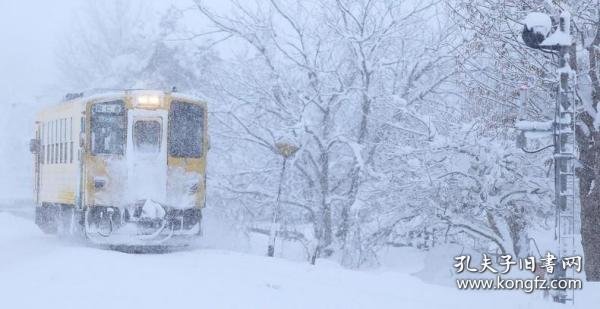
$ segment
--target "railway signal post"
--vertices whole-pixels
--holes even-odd
[[[558,55],[558,83],[554,118],[553,122],[535,122],[519,121],[516,127],[524,132],[530,132],[547,133],[552,136],[554,152],[555,202],[556,223],[555,228],[555,238],[558,244],[559,258],[575,254],[576,223],[575,176],[576,147],[575,132],[576,104],[572,82],[572,71],[568,62],[569,53],[572,43],[572,38],[570,32],[570,14],[566,11],[562,11],[558,17],[558,25],[556,30],[550,34],[548,23],[550,17],[541,13],[532,13],[527,17],[523,37],[524,42],[531,48],[555,51]],[[574,289],[570,293],[560,290],[553,300],[560,303],[574,302]],[[574,277],[574,269],[569,273],[556,274],[556,278]],[[520,140],[522,145],[525,139],[522,133]]]

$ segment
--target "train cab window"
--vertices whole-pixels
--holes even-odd
[[[135,149],[137,152],[148,153],[157,153],[160,151],[161,139],[161,125],[159,121],[155,120],[139,120],[134,123],[133,130],[133,140]]]
[[[202,156],[203,135],[204,123],[204,111],[203,107],[194,104],[183,102],[175,101],[171,103],[169,115],[169,128],[168,143],[169,155],[175,157],[187,157],[198,158]]]
[[[93,154],[116,154],[120,155],[124,154],[126,135],[126,127],[127,123],[126,118],[126,111],[123,100],[116,100],[116,101],[97,103],[92,106],[91,121],[91,149]]]

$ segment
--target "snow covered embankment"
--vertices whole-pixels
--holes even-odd
[[[165,254],[135,255],[86,247],[60,240],[54,237],[43,235],[31,221],[8,213],[0,213],[0,302],[3,308],[238,308],[533,308],[554,308],[554,304],[517,292],[483,292],[459,291],[453,288],[427,284],[408,274],[395,271],[354,271],[345,269],[328,261],[320,261],[316,266],[279,259],[212,249],[201,249]]]

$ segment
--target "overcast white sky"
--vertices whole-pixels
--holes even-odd
[[[27,197],[31,195],[31,157],[28,152],[27,143],[32,134],[34,107],[45,96],[54,96],[52,85],[56,83],[57,74],[54,52],[57,43],[69,24],[69,20],[80,0],[55,0],[51,1],[37,0],[0,0],[0,93],[3,97],[0,101],[0,166],[0,173],[4,176],[0,180],[0,200],[13,197]]]
[[[39,101],[48,97],[58,100],[64,90],[55,88],[59,84],[55,53],[62,39],[68,31],[75,30],[70,28],[78,11],[85,7],[85,2],[94,0],[0,0],[0,93],[8,96],[10,102]],[[181,6],[193,6],[193,0],[144,0],[155,8],[166,7],[176,2]],[[221,11],[228,7],[227,1],[221,0],[204,0],[212,8]]]
[[[80,1],[74,0],[55,0],[51,1],[39,0],[0,0],[0,50],[0,93],[7,94],[10,101],[34,100],[38,96],[48,94],[56,80],[56,72],[54,52],[59,39],[69,25],[69,21]]]

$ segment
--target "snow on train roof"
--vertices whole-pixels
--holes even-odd
[[[116,91],[96,92],[89,95],[84,95],[75,99],[69,101],[65,101],[65,103],[70,102],[80,102],[82,101],[87,102],[96,100],[109,99],[114,99],[121,98],[125,96],[142,96],[153,95],[160,96],[169,95],[175,98],[190,101],[204,102],[198,98],[191,95],[186,94],[182,93],[158,90],[149,90],[135,89],[133,90],[122,90]]]
[[[56,111],[62,109],[59,107],[64,107],[66,108],[79,105],[84,105],[88,102],[92,101],[118,99],[127,96],[147,96],[151,95],[160,96],[169,95],[174,99],[196,102],[196,103],[205,104],[203,100],[188,94],[158,90],[122,90],[116,91],[94,92],[89,95],[85,95],[69,100],[64,100],[59,103],[44,107],[39,111],[38,116],[52,111]]]

